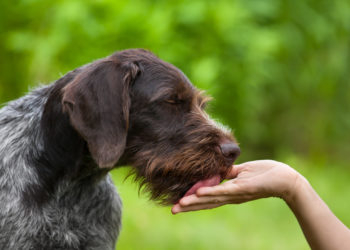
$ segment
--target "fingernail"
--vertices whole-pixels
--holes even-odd
[[[174,215],[178,213],[179,211],[178,207],[179,209],[179,204],[177,204],[173,206],[171,210],[172,214]]]

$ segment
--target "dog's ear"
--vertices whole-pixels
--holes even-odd
[[[135,63],[129,62],[120,62],[105,60],[88,66],[70,82],[67,86],[63,88],[63,99],[62,97],[63,110],[69,114],[70,121],[72,125],[80,135],[84,138],[88,145],[89,150],[96,163],[102,168],[109,168],[114,166],[123,153],[125,148],[128,126],[130,101],[129,88],[139,72],[139,68]]]

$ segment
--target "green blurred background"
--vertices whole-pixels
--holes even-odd
[[[91,1],[81,0],[16,0],[0,2],[0,102],[4,103],[20,96],[40,83],[49,83],[71,70],[95,59],[106,56],[117,50],[129,48],[146,48],[182,69],[195,85],[214,97],[208,111],[213,117],[232,128],[241,145],[242,153],[239,161],[266,158],[271,158],[286,162],[306,176],[340,219],[349,225],[350,177],[349,162],[350,144],[350,2],[346,0],[218,0],[214,1],[180,0],[136,0],[132,1],[110,0]],[[214,210],[171,216],[170,209],[154,205],[145,195],[138,196],[137,185],[128,180],[124,181],[126,170],[119,169],[112,172],[124,202],[123,230],[118,245],[119,249],[309,249],[292,214],[280,199],[267,199],[237,206],[228,206]]]

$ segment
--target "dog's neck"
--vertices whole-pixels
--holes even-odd
[[[5,188],[11,190],[29,205],[41,205],[54,197],[60,196],[75,186],[93,185],[105,177],[108,171],[99,169],[90,156],[86,143],[70,125],[69,118],[62,110],[61,101],[61,90],[70,79],[70,74],[49,86],[40,88],[21,98],[10,103],[0,110],[0,159],[0,173],[4,174],[8,171],[16,171],[18,185],[14,187],[9,185],[6,181],[0,184],[0,189]]]

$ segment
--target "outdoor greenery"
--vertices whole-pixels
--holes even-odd
[[[346,0],[191,0],[135,0],[131,1],[115,0],[17,0],[13,1],[0,1],[0,102],[4,103],[23,95],[38,84],[52,82],[70,70],[119,50],[130,48],[146,48],[180,68],[198,88],[203,89],[214,98],[207,110],[212,117],[233,129],[242,149],[241,161],[264,158],[271,158],[287,162],[304,174],[341,219],[350,226],[349,207],[350,194],[349,146],[350,134],[350,2]],[[215,210],[172,216],[167,208],[156,206],[144,196],[138,197],[137,186],[129,181],[123,182],[126,169],[112,171],[124,202],[124,226],[119,243],[119,249],[309,249],[294,217],[282,201],[275,199],[262,200],[238,206],[228,206]]]
[[[123,199],[124,204],[123,221],[123,228],[117,249],[126,250],[231,250],[304,250],[310,249],[293,215],[285,203],[277,198],[270,198],[239,205],[228,205],[217,209],[184,214],[171,215],[169,207],[160,207],[148,201],[144,195],[139,197],[136,184],[131,182],[131,178],[124,181],[127,170],[119,169],[113,171],[114,180]],[[312,165],[296,158],[290,158],[283,160],[294,166],[309,180],[320,195],[340,219],[349,226],[350,222],[349,210],[350,188],[349,182],[350,174],[348,170],[344,173],[338,167],[326,168],[316,168]]]

